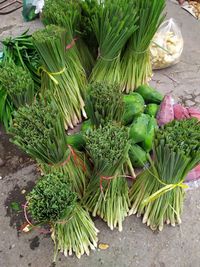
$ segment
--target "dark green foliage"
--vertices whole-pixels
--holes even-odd
[[[106,122],[107,121],[112,121],[121,122],[123,116],[124,108],[123,96],[121,93],[118,85],[111,85],[104,82],[100,82],[102,83],[94,83],[89,85],[88,90],[88,95],[86,99],[86,111],[93,125],[98,126]]]
[[[57,222],[68,216],[72,213],[74,209],[76,204],[77,198],[76,193],[72,192],[70,183],[67,181],[70,179],[66,179],[65,175],[58,173],[52,173],[41,178],[33,189],[30,193],[27,198],[28,202],[28,209],[31,214],[32,218],[38,223],[49,222]]]

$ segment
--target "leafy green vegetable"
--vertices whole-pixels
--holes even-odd
[[[122,223],[126,216],[127,216],[129,203],[128,192],[128,186],[125,178],[128,170],[134,175],[134,173],[128,154],[130,146],[128,140],[128,129],[120,126],[109,124],[99,128],[93,131],[89,131],[86,135],[86,148],[94,165],[94,170],[85,195],[83,199],[83,202],[90,212],[91,211],[93,216],[98,215],[107,222],[108,226],[113,230],[117,226],[121,232],[122,230]]]
[[[45,96],[49,90],[51,97],[57,103],[59,111],[62,115],[66,128],[70,127],[72,128],[80,122],[82,121],[81,111],[85,117],[85,114],[83,97],[76,78],[72,75],[75,66],[70,64],[66,62],[65,54],[66,50],[67,40],[68,37],[65,29],[61,28],[57,26],[51,25],[42,30],[37,31],[33,35],[33,41],[41,58],[42,64],[42,70],[41,68],[42,76],[42,94],[45,98]]]
[[[119,86],[115,85],[110,85],[104,82],[100,82],[102,83],[94,83],[89,85],[88,94],[87,98],[86,99],[86,110],[87,114],[90,119],[91,123],[96,126],[98,126],[106,122],[107,121],[113,121],[120,122],[122,118],[124,109],[123,98],[122,94],[120,93]]]
[[[150,59],[150,53],[149,48],[152,40],[155,34],[158,29],[164,18],[163,12],[165,5],[165,0],[133,0],[128,2],[132,3],[132,9],[137,10],[137,14],[139,17],[135,24],[137,28],[137,30],[133,32],[127,43],[122,56],[122,67],[121,65],[122,73],[122,82],[121,80],[123,90],[128,93],[134,90],[139,86],[148,82],[152,75],[152,69]]]
[[[40,223],[49,222],[53,223],[63,219],[64,218],[71,216],[76,204],[77,200],[77,196],[73,191],[68,179],[62,174],[58,173],[53,173],[45,176],[41,178],[33,189],[29,194],[27,198],[28,202],[28,209],[32,216],[35,221]]]
[[[170,224],[174,226],[181,223],[181,216],[183,209],[183,203],[185,194],[184,189],[186,187],[183,183],[189,171],[196,167],[200,162],[200,122],[196,119],[187,119],[189,120],[174,121],[166,125],[157,132],[154,144],[154,162],[151,162],[150,168],[144,171],[137,179],[130,191],[131,210],[130,214],[134,213],[143,214],[143,223],[146,223],[153,230],[159,229],[160,231],[163,229],[164,223]]]
[[[48,223],[51,225],[52,233],[52,238],[55,244],[55,260],[57,255],[58,251],[64,252],[65,256],[69,253],[70,256],[74,252],[79,259],[84,253],[89,254],[90,248],[95,249],[98,240],[97,235],[98,232],[87,211],[85,211],[77,201],[76,193],[74,193],[69,182],[69,174],[67,173],[64,175],[58,172],[54,172],[41,178],[36,185],[27,198],[28,202],[28,209],[35,221],[40,224]]]
[[[91,76],[91,81],[106,81],[110,83],[121,83],[121,78],[120,59],[122,50],[130,36],[135,32],[137,28],[136,24],[137,18],[137,12],[132,6],[131,1],[123,0],[112,0],[110,1],[100,1],[98,10],[92,19],[92,26],[94,33],[95,33],[99,48],[97,61],[93,69]]]

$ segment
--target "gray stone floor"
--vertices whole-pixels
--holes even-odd
[[[101,231],[99,236],[100,242],[109,244],[109,249],[105,251],[101,251],[97,250],[91,253],[90,257],[85,256],[78,260],[74,257],[64,258],[61,254],[59,258],[56,267],[98,267],[102,266],[107,267],[200,267],[200,189],[187,192],[183,217],[183,222],[181,226],[174,228],[166,226],[162,233],[154,233],[141,223],[140,219],[133,216],[127,218],[124,224],[124,231],[120,233],[116,231],[111,232],[101,220],[96,220],[96,225]],[[8,162],[5,163],[8,168],[0,167],[0,176],[2,176],[0,183],[0,225],[1,229],[0,236],[0,267],[53,267],[52,262],[53,244],[50,238],[41,234],[36,231],[29,234],[18,234],[15,228],[23,222],[22,215],[11,212],[10,205],[13,201],[23,201],[22,189],[28,191],[36,180],[37,176],[35,165],[27,160],[25,160],[25,164],[21,164],[24,160],[23,156],[15,149],[9,146],[7,138],[1,130],[0,135],[0,158],[3,153]],[[174,4],[167,2],[167,16],[176,18],[182,30],[185,42],[185,46],[181,62],[177,65],[171,68],[156,72],[151,83],[164,93],[171,92],[178,99],[189,105],[193,105],[200,106],[200,22],[196,21],[193,17]],[[19,10],[13,14],[8,16],[0,16],[0,40],[9,35],[16,35],[22,32],[29,27],[32,31],[41,26],[40,22],[36,21],[32,23],[23,23]]]

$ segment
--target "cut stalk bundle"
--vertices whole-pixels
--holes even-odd
[[[91,211],[93,216],[99,215],[102,219],[106,221],[111,230],[118,226],[120,232],[122,229],[122,223],[127,215],[129,209],[128,186],[126,179],[127,171],[131,171],[132,175],[134,174],[128,155],[129,146],[128,137],[128,131],[126,128],[117,126],[111,124],[103,127],[100,126],[97,130],[91,131],[86,134],[86,148],[94,165],[94,171],[90,181],[85,195],[83,199],[83,202],[90,212]]]
[[[84,102],[79,87],[78,83],[73,74],[71,77],[71,73],[73,73],[73,67],[72,69],[68,63],[66,66],[65,56],[67,40],[67,34],[65,30],[56,26],[52,25],[46,27],[46,29],[37,31],[33,35],[33,41],[41,58],[42,64],[41,73],[42,71],[42,93],[45,97],[47,90],[49,90],[52,98],[54,99],[58,106],[59,112],[62,114],[66,130],[68,126],[72,128],[76,125],[82,121],[81,110],[84,117],[86,116],[84,108]]]
[[[50,173],[53,171],[58,171],[64,173],[64,174],[69,173],[73,188],[81,198],[84,194],[87,182],[88,172],[88,165],[83,154],[74,150],[72,147],[68,146],[63,122],[62,118],[57,110],[55,103],[48,104],[43,101],[40,101],[29,107],[20,108],[16,114],[11,132],[13,133],[13,143],[14,143],[26,152],[38,162],[44,173]]]
[[[126,46],[124,52],[122,59],[122,89],[128,93],[132,91],[139,86],[146,83],[151,79],[152,75],[152,69],[150,59],[150,55],[149,48],[152,40],[157,30],[165,17],[162,15],[165,5],[165,0],[137,0],[132,2],[134,2],[134,6],[137,11],[140,19],[136,21],[137,30],[133,33]]]
[[[38,182],[27,198],[28,202],[28,209],[34,220],[41,225],[42,224],[50,224],[52,232],[52,238],[55,244],[55,254],[54,261],[56,258],[58,251],[64,252],[65,256],[70,255],[74,252],[79,259],[85,252],[88,256],[91,248],[94,250],[97,246],[98,237],[97,236],[98,230],[97,230],[88,213],[81,206],[77,201],[77,196],[73,191],[69,182],[69,177],[60,173],[56,172],[43,177]]]
[[[36,49],[33,44],[31,35],[27,34],[28,31],[25,32],[21,34],[23,35],[13,38],[7,38],[1,42],[3,45],[4,61],[9,62],[13,62],[18,66],[20,66],[30,71],[32,79],[34,80],[36,89],[40,88],[41,82],[41,81],[40,77],[38,73],[38,69],[40,66],[40,59]]]
[[[87,114],[90,119],[92,124],[98,127],[100,125],[106,122],[107,121],[112,121],[121,122],[122,120],[124,109],[123,95],[121,93],[118,85],[109,85],[104,82],[100,82],[102,83],[94,83],[89,85],[88,88],[88,95],[86,99],[86,110]]]
[[[76,78],[81,89],[84,93],[85,87],[85,79],[86,81],[85,72],[83,67],[90,68],[93,63],[93,59],[87,47],[81,38],[79,29],[81,25],[81,10],[80,1],[68,0],[57,0],[59,1],[46,0],[44,8],[42,14],[42,20],[45,25],[53,24],[65,28],[68,33],[70,40],[68,44],[71,48],[66,54],[67,63],[69,61],[70,66],[74,66],[74,73],[72,73]]]
[[[150,168],[144,171],[137,179],[130,190],[130,194],[131,207],[130,214],[138,214],[140,217],[143,213],[143,223],[146,223],[153,230],[159,229],[160,231],[163,229],[164,223],[170,224],[174,226],[181,223],[181,217],[185,192],[184,189],[188,187],[183,183],[189,171],[199,164],[200,160],[200,124],[197,119],[187,119],[189,120],[178,121],[174,121],[158,131],[155,140],[154,155],[155,159]]]
[[[99,53],[96,65],[95,65],[91,75],[91,81],[106,81],[110,83],[120,83],[122,77],[121,76],[120,60],[121,52],[124,46],[131,35],[135,32],[137,28],[136,24],[137,18],[137,12],[133,7],[131,1],[123,0],[112,0],[110,1],[100,1],[99,8],[97,12],[92,20],[92,24],[93,30],[96,35],[99,47]]]
[[[11,124],[14,110],[17,110],[20,106],[29,105],[34,101],[35,90],[34,89],[34,83],[29,72],[21,67],[15,65],[11,60],[10,62],[4,61],[0,66],[0,119],[4,124],[5,128],[8,129]]]

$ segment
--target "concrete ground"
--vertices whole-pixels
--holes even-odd
[[[56,265],[58,267],[98,267],[102,266],[107,267],[200,267],[200,189],[187,192],[183,217],[183,224],[179,227],[174,228],[166,226],[162,233],[153,233],[151,230],[141,223],[141,219],[132,216],[126,219],[123,232],[114,231],[110,231],[102,221],[98,219],[94,222],[101,231],[99,237],[100,242],[109,244],[109,248],[105,251],[97,250],[91,253],[90,257],[85,256],[78,260],[74,257],[64,258],[61,254]],[[29,192],[37,178],[37,174],[36,167],[33,162],[17,149],[13,145],[9,144],[9,138],[0,128],[0,158],[4,162],[0,161],[0,225],[1,229],[0,240],[0,267],[51,267],[56,266],[52,264],[53,244],[49,236],[40,234],[37,230],[29,234],[22,234],[17,230],[24,220],[22,211],[17,211],[16,205],[24,203],[24,193]],[[174,96],[188,105],[200,106],[200,23],[179,7],[171,2],[167,2],[167,16],[176,18],[181,28],[185,42],[184,50],[181,61],[178,65],[155,73],[152,83],[163,93],[172,92]],[[7,36],[16,35],[24,31],[28,27],[32,31],[41,26],[40,22],[36,21],[32,23],[23,23],[20,10],[8,16],[0,16],[0,40]]]

